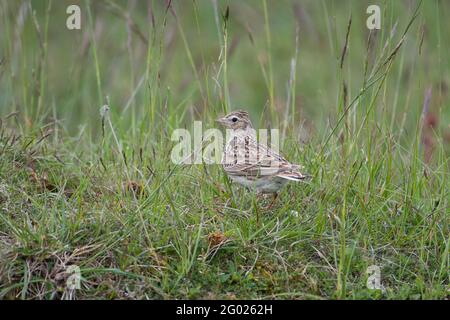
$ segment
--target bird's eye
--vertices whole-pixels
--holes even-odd
[[[237,122],[238,119],[235,117],[233,117],[232,120],[232,122]]]

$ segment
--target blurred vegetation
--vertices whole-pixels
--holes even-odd
[[[129,119],[134,114],[137,119],[143,117],[150,108],[150,94],[145,87],[152,86],[151,92],[158,95],[158,110],[162,109],[167,98],[169,107],[179,106],[191,115],[187,120],[221,112],[223,103],[223,15],[229,6],[227,41],[227,78],[231,108],[247,108],[258,118],[267,104],[282,114],[285,107],[292,59],[297,57],[294,105],[298,123],[307,122],[309,127],[322,133],[336,118],[342,78],[346,82],[349,97],[355,96],[362,87],[369,32],[365,25],[368,15],[365,11],[368,5],[367,1],[270,1],[267,5],[270,39],[268,44],[263,1],[174,1],[168,11],[165,1],[96,1],[91,4],[92,26],[84,1],[55,1],[51,3],[51,14],[47,20],[45,13],[49,5],[47,1],[31,1],[32,5],[19,1],[2,4],[3,33],[0,44],[4,61],[1,88],[2,115],[12,111],[21,111],[30,122],[55,115],[74,134],[81,124],[98,134],[98,111],[108,94],[115,113]],[[432,111],[439,116],[439,131],[448,132],[450,120],[448,87],[449,83],[449,66],[448,22],[449,6],[443,1],[428,1],[423,6],[388,77],[383,101],[377,112],[385,111],[398,124],[404,123],[410,135],[419,121],[426,90],[431,87],[433,91]],[[416,5],[415,1],[381,1],[383,27],[372,35],[368,63],[372,66],[391,34],[390,49],[397,43]],[[82,9],[82,30],[68,30],[65,26],[66,6],[78,3]],[[353,19],[344,69],[338,72],[349,16]],[[142,78],[147,73],[152,80],[139,89],[127,112],[121,113]],[[94,34],[102,97],[98,96],[95,58],[92,52],[91,30]],[[273,81],[274,100],[270,102],[270,89],[264,75]],[[34,12],[40,30],[38,33],[30,11]],[[363,108],[356,108],[354,112],[364,114]],[[43,104],[37,115],[38,99]],[[44,83],[35,83],[38,77]],[[39,84],[43,92],[34,87]]]

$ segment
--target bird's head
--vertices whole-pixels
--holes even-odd
[[[249,116],[248,112],[241,110],[237,111],[235,111],[230,113],[224,117],[217,119],[216,121],[223,126],[228,129],[234,129],[232,130],[252,128],[252,125]]]

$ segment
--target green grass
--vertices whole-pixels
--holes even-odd
[[[162,2],[88,1],[51,1],[15,2],[0,0],[0,260],[0,299],[110,299],[237,298],[274,299],[446,299],[449,294],[449,199],[450,73],[449,4],[438,1],[381,1],[382,29],[369,35],[365,1],[216,1],[174,1],[169,9]],[[301,163],[313,178],[305,183],[288,185],[282,192],[273,210],[267,210],[252,194],[230,183],[219,165],[176,165],[170,161],[173,129],[191,128],[194,120],[203,120],[203,129],[215,127],[213,120],[227,111],[239,108],[248,109],[257,128],[279,128],[284,137],[280,151],[292,162]],[[82,31],[70,31],[65,28],[66,6],[78,2],[82,11]],[[383,290],[367,289],[368,266],[380,266]],[[69,265],[77,265],[82,273],[80,290],[66,288]],[[107,103],[111,110],[102,118],[99,110]]]

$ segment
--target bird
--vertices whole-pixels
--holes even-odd
[[[279,192],[289,181],[293,181],[297,182],[305,180],[308,176],[300,172],[301,166],[296,164],[292,164],[279,154],[266,145],[259,143],[256,137],[256,132],[252,125],[248,112],[243,110],[239,110],[230,113],[223,117],[215,120],[221,125],[227,129],[227,141],[223,153],[221,163],[225,172],[232,181],[244,186],[251,190],[255,190],[257,194],[272,194],[273,198],[272,205],[277,197]]]

